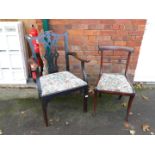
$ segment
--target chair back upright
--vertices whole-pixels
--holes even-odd
[[[32,37],[28,35],[25,36],[26,40],[27,40],[30,47],[32,53],[32,57],[37,64],[38,55],[35,51],[33,43],[33,40],[38,40],[36,41],[40,42],[38,43],[43,45],[45,50],[43,54],[40,49],[39,55],[41,58],[43,62],[43,69],[40,69],[44,72],[46,69],[46,73],[43,73],[43,75],[46,74],[55,73],[53,72],[58,72],[59,69],[58,68],[57,60],[59,56],[58,50],[61,48],[65,53],[66,69],[67,70],[69,71],[69,57],[68,52],[69,54],[68,39],[68,33],[66,32],[62,34],[58,34],[51,31],[46,31],[40,34],[40,35],[36,37]],[[59,41],[63,42],[63,44],[64,46],[59,47]]]
[[[128,68],[131,55],[132,52],[133,54],[134,50],[134,49],[130,47],[122,46],[100,46],[99,44],[98,49],[98,51],[101,52],[100,68],[99,78],[100,78],[103,72],[103,65],[104,61],[103,63],[104,52],[113,51],[118,52],[116,51],[128,52],[126,64],[125,71],[124,75],[125,73],[125,76],[127,76],[127,72]]]

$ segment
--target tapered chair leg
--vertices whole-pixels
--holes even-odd
[[[48,127],[49,124],[48,123],[47,110],[48,103],[46,102],[42,102],[42,105],[43,115],[46,127]]]
[[[97,92],[98,91],[94,90],[94,98],[93,105],[94,115],[96,113],[96,109],[97,99]]]
[[[88,88],[87,86],[84,90],[84,94],[83,105],[83,112],[87,112],[87,108],[88,98]]]
[[[128,103],[127,112],[125,120],[128,121],[129,112],[130,112],[133,101],[133,100],[135,96],[135,94],[132,94],[129,99]]]

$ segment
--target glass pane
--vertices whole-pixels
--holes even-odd
[[[1,53],[5,53],[7,51],[5,50],[0,50]]]
[[[10,70],[8,69],[1,69],[2,73],[1,71],[2,75],[2,77],[4,81],[10,81],[11,78],[12,80],[12,75]]]
[[[3,30],[1,29],[3,28],[0,28],[0,32],[1,34]]]
[[[1,53],[0,56],[0,68],[9,68],[10,66],[10,62],[9,55]]]
[[[14,80],[23,80],[24,78],[24,74],[22,70],[19,70],[15,69],[17,70],[13,70],[12,75]]]
[[[7,48],[6,42],[6,38],[4,36],[0,35],[0,50],[6,50]]]
[[[11,64],[11,68],[22,68],[22,59],[20,55],[18,54],[11,54],[10,57]]]
[[[13,26],[6,26],[5,29],[6,32],[16,32],[16,28]]]
[[[8,46],[10,50],[18,50],[19,48],[19,41],[17,36],[15,35],[8,35],[7,38]]]

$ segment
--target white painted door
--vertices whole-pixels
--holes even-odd
[[[143,38],[142,43],[140,50],[140,52],[137,67],[135,73],[134,81],[138,82],[155,82],[155,49],[155,19],[148,19],[147,22],[146,27]]]
[[[19,28],[21,25],[21,23],[17,22],[0,22],[0,84],[25,84],[27,79],[27,74],[25,60],[27,58],[24,58],[25,56],[23,48],[24,42],[21,42],[21,33]]]

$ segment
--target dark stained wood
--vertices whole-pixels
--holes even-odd
[[[85,63],[87,63],[90,61],[79,57],[77,53],[73,52],[70,52],[68,46],[68,33],[66,32],[62,34],[57,34],[53,32],[48,31],[41,34],[37,37],[31,37],[27,35],[25,37],[28,42],[32,52],[32,59],[35,61],[29,60],[30,64],[35,63],[37,64],[37,56],[34,50],[34,48],[32,42],[34,39],[39,41],[39,45],[41,53],[40,56],[44,61],[43,64],[47,63],[48,65],[48,74],[58,72],[57,62],[58,54],[58,48],[59,48],[57,43],[60,37],[62,38],[63,36],[64,45],[63,49],[65,52],[66,66],[66,70],[69,71],[70,67],[69,60],[69,56],[72,56],[81,62],[81,68],[83,76],[83,80],[87,82],[88,82],[87,75],[85,71]],[[37,75],[36,83],[37,85],[39,97],[42,101],[42,106],[43,116],[45,123],[46,127],[47,126],[49,125],[48,120],[47,112],[48,102],[54,97],[60,95],[68,94],[74,91],[79,91],[79,90],[83,91],[83,96],[84,94],[83,101],[83,111],[86,112],[87,112],[88,92],[88,85],[86,86],[82,86],[78,88],[70,90],[65,91],[60,93],[61,92],[59,92],[55,94],[50,94],[46,96],[41,97],[41,90],[39,78],[42,75],[38,72],[44,70],[42,69],[40,70],[38,65],[36,65],[36,69],[32,71],[35,71]]]
[[[83,107],[83,111],[86,112],[87,112],[87,108],[88,98],[88,88],[87,86],[84,90],[84,96]]]
[[[94,96],[93,107],[94,113],[96,113],[96,109],[97,99],[97,90],[94,90]]]
[[[108,94],[119,95],[119,99],[121,99],[122,96],[129,96],[129,100],[128,105],[127,112],[125,120],[128,121],[129,112],[130,112],[133,100],[135,96],[135,91],[132,85],[127,78],[127,72],[130,60],[131,54],[133,51],[134,53],[134,49],[130,47],[118,46],[98,46],[98,50],[101,54],[100,69],[99,75],[99,79],[98,79],[97,83],[98,85],[98,81],[99,81],[101,76],[102,76],[104,70],[103,69],[103,54],[104,52],[113,51],[115,52],[120,51],[124,52],[122,51],[128,52],[127,62],[126,63],[125,72],[124,74],[127,80],[131,86],[133,90],[133,93],[128,93],[113,91],[97,90],[95,87],[94,93],[95,91],[94,98],[93,106],[94,108],[94,113],[96,112],[97,96],[98,92],[99,94],[103,93]]]
[[[43,115],[46,127],[49,125],[48,122],[47,110],[48,102],[43,102],[42,100],[42,107]]]
[[[133,100],[135,96],[135,94],[132,94],[129,98],[128,104],[126,117],[125,120],[128,121],[129,113],[130,112],[133,101]]]
[[[122,46],[104,46],[100,45],[98,47],[100,52],[101,51],[106,51],[104,50],[109,51],[107,50],[111,51],[112,50],[123,51],[132,52],[130,53],[134,52],[134,48]]]

